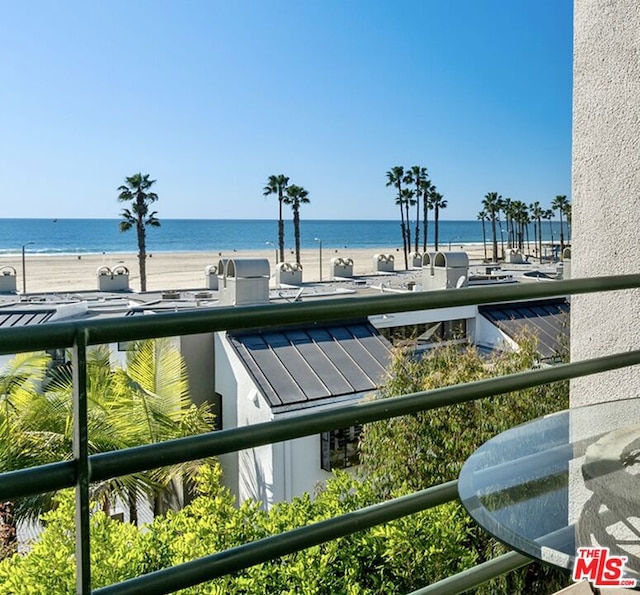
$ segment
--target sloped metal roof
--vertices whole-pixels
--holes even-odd
[[[27,326],[41,324],[48,321],[54,314],[55,310],[51,309],[43,310],[12,310],[0,311],[0,327],[14,327]]]
[[[538,351],[543,359],[556,359],[568,345],[569,331],[569,316],[570,306],[566,299],[543,300],[484,306],[479,307],[479,313],[514,340],[526,332],[533,334],[538,340]]]
[[[390,344],[369,322],[358,322],[350,324],[271,329],[263,331],[227,333],[228,339],[271,407],[293,406],[304,407],[317,404],[324,399],[350,395],[375,390],[383,378],[387,365],[390,361]]]

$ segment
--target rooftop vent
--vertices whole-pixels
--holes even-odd
[[[253,305],[269,303],[269,285],[270,271],[268,259],[240,259],[221,260],[218,266],[218,275],[222,274],[220,301],[221,305]]]
[[[112,269],[107,266],[98,267],[97,272],[97,282],[99,291],[129,291],[129,270],[123,265],[119,265]]]
[[[0,267],[0,293],[16,293],[16,269],[11,266],[6,266]]]
[[[344,258],[339,257],[331,259],[331,274],[332,278],[338,277],[345,278],[349,278],[353,277],[353,260],[350,258]]]
[[[181,295],[179,291],[175,290],[166,290],[162,291],[161,296],[163,300],[173,300],[180,299]]]

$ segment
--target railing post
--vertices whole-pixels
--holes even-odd
[[[75,510],[76,542],[76,591],[78,595],[88,595],[91,590],[90,561],[89,489],[88,435],[87,418],[87,371],[86,366],[87,332],[82,330],[77,333],[74,341],[72,366],[73,374],[73,406],[74,414],[73,437],[73,454],[76,465]]]

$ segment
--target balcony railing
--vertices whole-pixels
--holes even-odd
[[[304,527],[91,591],[89,516],[89,483],[156,468],[159,460],[166,466],[388,418],[473,400],[640,363],[640,350],[632,351],[464,384],[300,415],[295,418],[252,425],[118,451],[88,456],[87,426],[86,347],[106,343],[318,321],[335,321],[379,314],[617,290],[640,288],[640,274],[545,283],[396,294],[263,306],[215,308],[142,317],[55,323],[32,327],[0,329],[0,354],[60,348],[73,349],[74,411],[73,460],[0,474],[0,500],[4,501],[35,494],[76,487],[76,551],[77,593],[86,594],[170,593],[444,503],[457,499],[457,482],[450,482]],[[530,562],[525,556],[511,552],[416,591],[413,595],[460,593]]]

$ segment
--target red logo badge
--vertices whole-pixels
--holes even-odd
[[[625,556],[618,556],[610,555],[609,548],[605,547],[585,547],[578,549],[578,555],[576,559],[573,571],[573,581],[580,581],[585,579],[591,583],[595,588],[606,587],[636,587],[636,579],[623,578],[624,567],[628,558]]]

